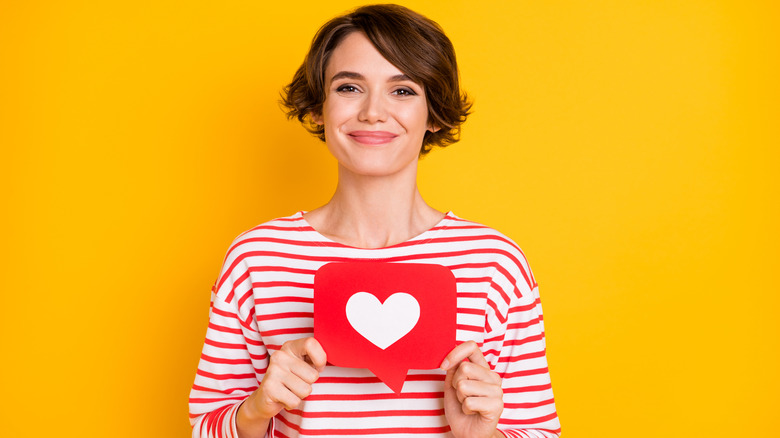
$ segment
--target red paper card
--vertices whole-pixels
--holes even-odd
[[[449,269],[441,265],[379,262],[366,262],[327,263],[316,272],[314,282],[314,336],[322,345],[328,357],[328,362],[337,366],[369,369],[397,394],[402,390],[408,369],[437,369],[446,355],[455,347],[457,294],[455,278]]]

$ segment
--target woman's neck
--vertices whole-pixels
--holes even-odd
[[[325,205],[306,214],[306,220],[319,232],[329,238],[350,246],[365,248],[378,248],[390,246],[406,241],[428,230],[442,219],[443,214],[429,206],[423,199],[418,190],[416,182],[416,171],[412,176],[396,175],[377,177],[352,174],[340,168],[338,185],[331,200]]]

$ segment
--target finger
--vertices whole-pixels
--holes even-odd
[[[285,375],[292,374],[308,383],[313,383],[318,379],[319,375],[318,371],[309,364],[288,349],[280,350],[272,355],[268,370],[266,374],[283,380]]]
[[[448,370],[455,365],[467,359],[471,362],[487,368],[489,368],[489,366],[478,346],[475,341],[467,341],[455,347],[445,358],[441,365],[441,369]]]
[[[299,407],[302,400],[302,398],[297,395],[293,392],[289,390],[285,385],[272,395],[273,399],[280,404],[287,410],[295,409]]]
[[[304,346],[305,354],[311,364],[320,372],[325,368],[327,361],[327,356],[321,344],[313,337],[310,337],[305,339]]]
[[[312,387],[310,383],[304,380],[293,374],[288,374],[283,378],[282,383],[287,390],[300,400],[304,399],[310,395],[312,391]]]
[[[288,352],[296,357],[309,363],[318,371],[322,371],[326,365],[327,359],[326,353],[319,342],[314,337],[309,337],[286,342],[282,345],[282,350],[287,350]]]
[[[457,368],[454,368],[456,371],[453,377],[453,384],[457,385],[460,381],[465,380],[483,381],[489,384],[500,386],[502,382],[500,375],[488,368],[471,362],[461,362]]]
[[[486,369],[490,369],[489,365],[484,356],[482,352],[475,343],[473,349],[467,359],[472,363],[476,364]]]
[[[468,397],[462,402],[461,406],[462,412],[467,415],[478,414],[484,418],[490,420],[494,420],[498,418],[503,410],[503,402],[501,398],[489,397]]]
[[[465,398],[474,397],[502,398],[503,392],[500,386],[488,382],[473,380],[461,380],[453,385],[458,396],[459,401],[463,402]]]
[[[260,388],[262,395],[260,395],[260,401],[272,408],[274,416],[281,409],[293,409],[299,406],[301,399],[288,389],[284,382],[280,381],[274,381],[269,379],[268,381],[262,381]],[[273,408],[274,404],[275,405],[280,407]]]

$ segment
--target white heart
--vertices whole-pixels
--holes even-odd
[[[350,297],[346,305],[346,315],[349,322],[356,331],[376,346],[383,350],[387,348],[410,332],[418,322],[420,314],[420,305],[412,295],[401,292],[393,294],[382,303],[372,294],[365,292],[357,292]]]

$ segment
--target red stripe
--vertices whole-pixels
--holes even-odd
[[[293,410],[287,411],[291,414],[305,418],[356,418],[379,417],[404,416],[440,416],[444,415],[444,409],[438,409],[436,410],[391,410],[369,411],[333,411],[311,412],[305,412],[298,410]]]
[[[484,292],[458,292],[457,294],[457,298],[460,299],[465,298],[486,299],[488,293]]]
[[[468,283],[466,284],[475,283],[479,283],[488,282],[491,280],[490,277],[474,277],[472,278],[457,278],[456,281],[458,283]]]
[[[283,416],[277,416],[275,418],[290,428],[304,435],[338,435],[357,436],[381,434],[407,434],[444,433],[451,431],[449,426],[439,427],[420,427],[416,428],[410,427],[386,428],[364,428],[360,430],[342,429],[305,429],[291,422]]]
[[[235,280],[232,284],[230,292],[225,299],[226,303],[231,303],[236,293],[235,288],[249,278],[249,272],[245,272]]]
[[[256,361],[265,361],[268,357],[268,352],[266,351],[265,353],[258,355],[251,352],[249,352],[249,354],[250,358]]]
[[[488,300],[487,304],[492,308],[494,312],[494,316],[498,319],[501,324],[503,324],[507,321],[507,317],[501,314],[501,313],[494,302],[492,300]]]
[[[491,338],[487,338],[483,341],[486,343],[497,342],[503,342],[505,335],[505,333],[502,333],[502,334],[495,336]]]
[[[469,314],[482,316],[486,315],[484,309],[478,309],[466,308],[458,307],[457,309],[457,313],[460,314]]]
[[[509,373],[505,373],[501,378],[507,378],[522,377],[526,376],[543,374],[548,373],[548,368],[546,367],[544,368],[518,371]]]
[[[202,353],[201,355],[201,359],[208,362],[216,364],[226,364],[251,365],[252,363],[250,359],[248,358],[233,359],[212,357]]]
[[[495,281],[491,281],[490,286],[494,291],[498,292],[504,302],[507,306],[509,306],[511,302],[511,300],[509,296],[500,285],[498,285]],[[516,291],[517,289],[518,288],[513,289]],[[516,294],[517,297],[520,294]]]
[[[307,297],[285,296],[279,296],[281,297],[265,298],[254,298],[255,305],[268,304],[288,303],[293,302],[297,302],[308,303],[313,304],[313,297]]]
[[[318,401],[343,401],[366,400],[380,400],[403,399],[433,399],[443,397],[443,392],[420,392],[416,393],[404,393],[396,394],[392,393],[386,394],[317,394],[309,395],[305,400]]]
[[[216,380],[246,379],[256,379],[255,373],[235,374],[219,374],[211,373],[200,369],[195,373],[204,377]]]
[[[251,266],[247,269],[250,273],[267,272],[280,273],[278,272],[301,274],[310,275],[314,275],[316,272],[316,270],[300,268],[283,266]]]
[[[471,325],[457,324],[456,326],[456,330],[460,330],[470,332],[482,333],[484,329],[483,328],[483,327]]]
[[[264,321],[280,319],[295,318],[302,318],[313,319],[313,312],[282,312],[278,313],[263,315],[258,315],[256,318],[257,321]]]
[[[335,242],[319,240],[320,241],[306,241],[291,239],[272,237],[264,236],[262,237],[255,237],[243,239],[234,246],[237,246],[252,243],[275,243],[294,246],[307,247],[344,247],[345,245]]]
[[[252,387],[240,388],[226,388],[216,391],[212,388],[209,388],[198,385],[193,385],[192,388],[193,390],[206,392],[211,393],[218,393],[223,394],[230,395],[237,392],[246,393],[250,393],[257,389],[257,386]]]
[[[211,427],[209,428],[212,432],[216,434],[218,430],[221,430],[222,420],[224,416],[231,407],[231,405],[227,405],[219,408],[211,413],[214,415],[207,416],[206,420],[207,420],[211,423]]]
[[[320,377],[317,381],[320,383],[345,384],[372,384],[381,382],[381,380],[375,376],[361,377],[345,377],[329,376],[327,377]],[[407,376],[406,381],[444,381],[444,374],[411,374]]]
[[[288,328],[272,330],[268,330],[261,332],[262,336],[266,337],[282,335],[297,334],[306,334],[313,333],[313,327],[297,327],[293,328]]]
[[[504,346],[514,346],[521,345],[532,342],[543,340],[544,337],[542,333],[537,335],[529,336],[522,339],[514,339],[505,341]]]
[[[238,401],[242,400],[246,398],[246,396],[222,396],[218,398],[190,398],[189,401],[191,403],[215,403],[230,400]]]
[[[527,328],[534,325],[538,324],[541,320],[539,317],[537,317],[530,320],[523,322],[511,323],[507,325],[507,331],[511,330],[515,330]]]
[[[549,399],[537,402],[517,403],[504,403],[504,409],[527,409],[539,407],[555,403],[554,402],[554,398]]]
[[[212,307],[211,310],[212,312],[229,319],[234,319],[238,316],[234,313],[222,310],[216,307]]]
[[[242,333],[241,329],[237,329],[226,327],[213,323],[209,323],[208,328],[221,332],[241,335]]]
[[[483,350],[483,355],[487,356],[489,355],[496,356],[500,356],[500,351],[496,349],[489,349],[484,351]]]
[[[503,389],[504,394],[511,393],[523,393],[541,391],[548,390],[552,388],[550,383],[544,385],[528,386],[524,387],[508,388]]]
[[[235,350],[245,350],[246,348],[244,344],[239,344],[219,342],[208,338],[205,339],[205,344],[220,348],[230,349]]]
[[[529,425],[542,423],[553,419],[557,418],[557,413],[553,412],[551,414],[539,417],[526,419],[509,419],[503,418],[499,419],[499,424],[514,425]]]
[[[506,270],[503,265],[498,264],[496,267],[497,272],[501,273],[511,284],[517,285],[517,279]],[[530,282],[528,277],[522,264],[520,264],[515,258],[516,265],[520,270],[526,281],[526,283],[532,291],[534,289],[534,285]],[[510,258],[512,258],[511,255],[506,255]]]
[[[546,348],[542,350],[524,354],[511,357],[508,356],[499,358],[499,362],[512,362],[541,357],[545,356],[546,352]]]
[[[241,308],[247,300],[253,297],[254,291],[253,289],[249,289],[239,298],[237,306],[239,308]]]
[[[302,216],[303,212],[299,212],[300,216],[293,216],[274,219],[274,222],[278,221],[279,222],[301,222],[301,229],[307,228],[313,230],[313,228],[307,225],[307,223],[303,217]]]
[[[515,312],[517,313],[530,311],[541,304],[540,300],[537,298],[534,302],[526,305],[518,306],[517,306],[510,308],[510,312]]]
[[[262,288],[285,287],[308,289],[310,290],[313,289],[313,283],[306,283],[287,281],[269,281],[265,282],[253,282],[251,286],[255,289]]]

